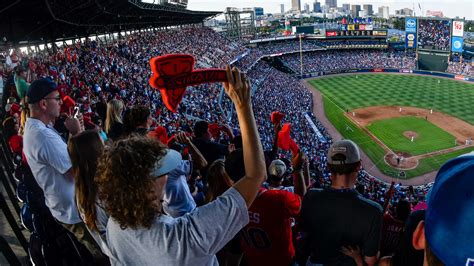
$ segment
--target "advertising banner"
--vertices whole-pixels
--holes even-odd
[[[373,30],[373,28],[374,30],[373,25],[366,25],[365,28],[367,30]]]
[[[329,37],[333,37],[337,36],[337,32],[335,31],[326,31],[326,36]]]
[[[366,25],[364,24],[360,24],[359,26],[359,30],[366,30]]]
[[[348,30],[355,30],[355,25],[353,24],[349,24],[348,26]]]
[[[454,37],[453,35],[452,40],[452,52],[456,52],[461,53],[463,52],[463,38],[461,37]]]
[[[463,37],[464,21],[453,21],[453,25],[452,36],[454,36]]]
[[[387,36],[387,31],[385,30],[377,30],[379,31],[374,30],[373,32],[373,36]]]
[[[405,25],[406,26],[405,29],[406,33],[416,33],[417,27],[417,20],[414,18],[406,18]]]
[[[410,33],[406,32],[405,41],[405,47],[408,48],[416,48],[417,43],[416,40],[416,33]]]

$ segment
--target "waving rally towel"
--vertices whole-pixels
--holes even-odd
[[[185,92],[187,86],[192,86],[204,83],[219,82],[223,82],[227,81],[227,78],[225,70],[219,69],[206,69],[194,70],[195,60],[193,56],[184,54],[169,54],[167,55],[154,57],[150,61],[151,68],[153,72],[153,75],[150,79],[149,84],[154,88],[159,90],[162,96],[164,103],[169,110],[176,112]]]
[[[278,138],[277,143],[278,147],[284,150],[291,150],[292,154],[297,154],[299,151],[299,147],[293,139],[291,138],[290,134],[291,128],[291,124],[289,123],[285,123],[282,127],[282,128],[278,134]]]

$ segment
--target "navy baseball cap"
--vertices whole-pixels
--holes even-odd
[[[30,86],[27,93],[28,101],[29,104],[37,103],[45,97],[50,93],[56,90],[57,90],[57,84],[49,78],[43,78],[33,82]]]
[[[474,156],[462,156],[449,161],[442,166],[438,173],[434,184],[428,195],[428,207],[425,220],[425,237],[433,253],[446,265],[473,265],[469,263],[474,263],[474,160]]]

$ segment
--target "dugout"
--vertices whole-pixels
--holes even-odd
[[[449,53],[445,53],[427,52],[418,51],[417,58],[417,69],[420,70],[434,71],[441,72],[446,72],[448,66],[449,58]]]

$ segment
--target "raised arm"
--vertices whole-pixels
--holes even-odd
[[[304,153],[300,151],[292,158],[292,162],[294,169],[293,173],[294,181],[294,193],[302,197],[306,194],[307,189],[304,176],[304,170],[306,157]]]
[[[207,166],[208,163],[202,154],[199,150],[185,134],[186,133],[181,132],[176,135],[176,140],[181,143],[188,145],[194,164],[196,168],[200,170],[201,169]]]
[[[244,162],[245,166],[245,176],[233,186],[243,197],[248,207],[251,205],[257,194],[258,190],[266,175],[266,170],[263,151],[254,117],[251,101],[250,84],[243,74],[237,68],[226,67],[228,82],[223,83],[225,91],[232,101],[236,109],[238,119],[242,136]]]

